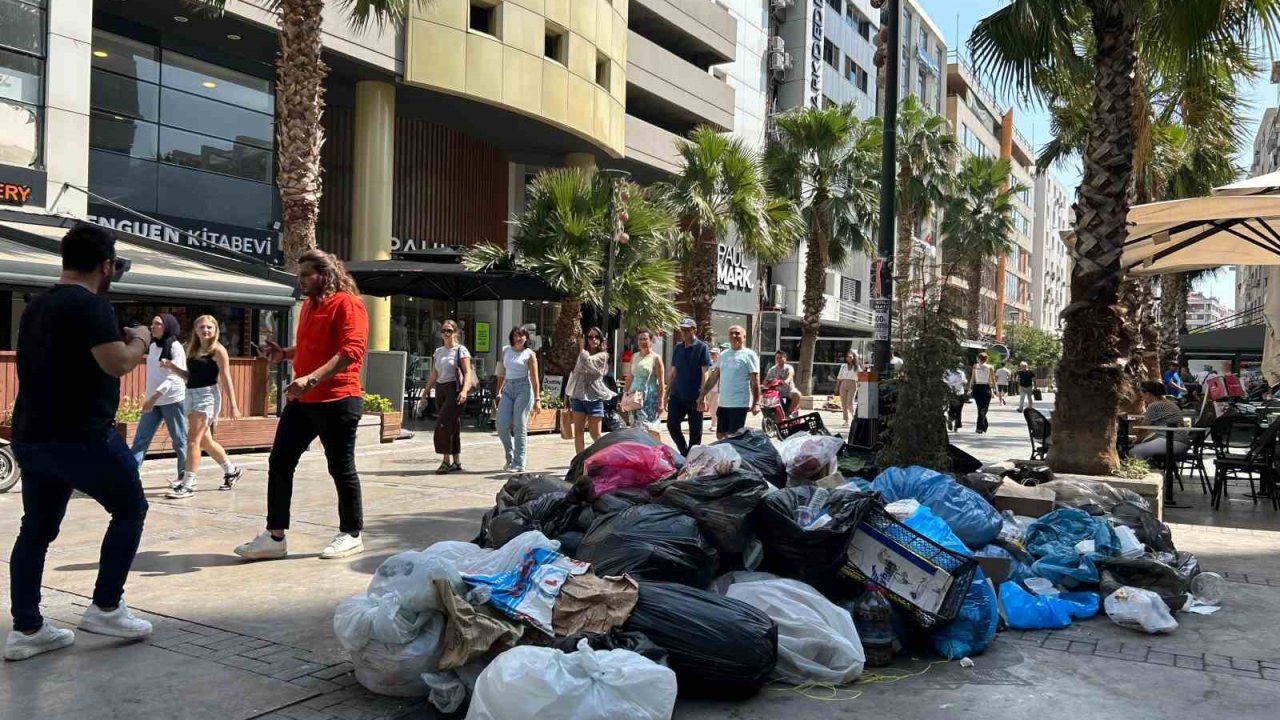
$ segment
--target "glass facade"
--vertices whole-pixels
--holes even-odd
[[[23,167],[39,167],[42,163],[42,143],[46,38],[46,19],[45,0],[0,0],[0,163]]]
[[[816,344],[813,371],[812,391],[814,395],[834,394],[836,390],[836,379],[847,352],[852,349],[862,358],[868,358],[872,342],[871,338],[843,328],[823,327]],[[780,349],[787,354],[788,361],[795,365],[799,358],[801,338],[801,327],[797,321],[789,321],[784,325]],[[762,358],[762,363],[771,363],[773,358]]]
[[[267,229],[279,216],[274,188],[274,98],[272,82],[167,49],[108,32],[95,29],[92,55],[90,141],[90,190],[138,212],[257,229]]]

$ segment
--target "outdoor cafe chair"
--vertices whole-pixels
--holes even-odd
[[[1260,480],[1264,491],[1268,491],[1274,508],[1280,509],[1280,500],[1277,496],[1272,466],[1277,438],[1280,433],[1280,420],[1273,421],[1263,432],[1258,433],[1256,419],[1250,416],[1230,415],[1217,419],[1210,428],[1215,454],[1215,477],[1211,495],[1212,508],[1218,509],[1222,498],[1226,493],[1226,480],[1231,479],[1248,479],[1251,496],[1256,506],[1259,497],[1255,483],[1255,478]]]
[[[1208,494],[1210,490],[1210,485],[1207,475],[1207,469],[1204,463],[1204,455],[1206,443],[1205,433],[1191,433],[1189,449],[1185,454],[1178,458],[1176,470],[1180,489],[1184,489],[1182,483],[1183,472],[1194,478],[1198,474],[1200,478],[1203,493]]]
[[[1024,412],[1024,417],[1026,421],[1032,447],[1030,460],[1042,460],[1046,459],[1050,442],[1051,430],[1051,423],[1042,412],[1033,408],[1027,408]]]

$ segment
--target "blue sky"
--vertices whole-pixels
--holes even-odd
[[[966,43],[973,26],[983,17],[1007,4],[1005,0],[917,0],[942,32],[949,49],[967,55]],[[1256,78],[1241,77],[1236,85],[1249,106],[1247,131],[1237,155],[1239,164],[1246,172],[1252,160],[1252,140],[1264,109],[1280,102],[1280,95],[1265,74]],[[1044,108],[1020,103],[1011,95],[1003,97],[997,92],[998,101],[1015,109],[1015,123],[1019,129],[1037,148],[1049,138],[1049,120]],[[1234,308],[1235,274],[1233,270],[1225,269],[1197,284],[1196,289],[1216,297],[1229,307]],[[1066,165],[1053,166],[1050,171],[1067,187],[1072,190],[1079,184],[1080,170],[1078,160]]]

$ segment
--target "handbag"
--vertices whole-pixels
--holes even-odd
[[[1042,401],[1042,391],[1038,388],[1033,389],[1033,399],[1036,401]]]
[[[624,412],[633,412],[644,407],[645,396],[645,392],[638,390],[625,394],[620,404],[620,409]]]

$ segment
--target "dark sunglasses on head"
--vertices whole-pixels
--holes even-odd
[[[126,258],[117,257],[112,259],[113,270],[112,280],[117,282],[121,280],[123,275],[131,268],[131,261]]]

